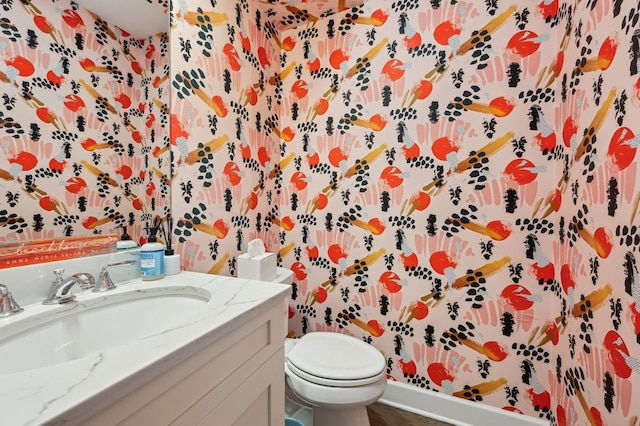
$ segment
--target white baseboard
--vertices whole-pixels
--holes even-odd
[[[460,426],[493,426],[498,425],[521,426],[549,426],[548,422],[538,418],[514,413],[481,403],[475,403],[464,399],[441,393],[423,389],[407,384],[394,381],[388,381],[386,389],[379,402],[388,405],[410,412],[444,422]]]

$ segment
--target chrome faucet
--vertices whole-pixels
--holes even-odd
[[[0,317],[7,317],[22,312],[23,308],[18,305],[15,301],[11,293],[6,285],[0,283]]]
[[[42,303],[46,305],[53,304],[62,304],[74,300],[75,296],[71,290],[74,285],[79,284],[81,289],[87,289],[95,287],[95,279],[91,273],[81,273],[75,274],[65,280],[63,277],[64,269],[55,269],[53,273],[57,276],[52,284],[48,295]]]

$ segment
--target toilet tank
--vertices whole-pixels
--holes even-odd
[[[276,278],[271,282],[275,282],[292,285],[293,281],[293,271],[287,268],[277,267]],[[287,338],[289,328],[288,325],[288,318],[289,310],[290,296],[285,297],[284,312],[284,326],[285,334],[283,337]]]
[[[293,282],[293,273],[294,272],[289,269],[280,267],[277,267],[276,274],[276,278],[271,281],[286,284],[292,284]]]

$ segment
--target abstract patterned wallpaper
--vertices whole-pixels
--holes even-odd
[[[553,243],[558,231],[554,222],[555,163],[563,156],[550,142],[557,99],[553,82],[538,75],[555,60],[555,28],[561,18],[545,21],[536,8],[521,9],[507,3],[493,9],[480,2],[375,2],[310,26],[285,32],[299,42],[287,56],[286,65],[294,63],[296,73],[286,85],[292,88],[283,99],[282,126],[294,129],[296,137],[284,144],[285,155],[293,154],[301,160],[283,172],[281,213],[295,220],[295,226],[286,234],[285,243],[296,242],[287,261],[296,272],[298,291],[291,322],[297,334],[320,330],[346,332],[367,340],[386,354],[389,379],[535,416],[553,418],[555,411],[549,391],[548,372],[554,372],[556,350],[550,324],[560,310],[554,290]]]
[[[292,335],[328,329],[367,340],[386,355],[389,379],[545,419],[554,424],[638,424],[637,394],[640,384],[640,282],[637,263],[638,247],[637,111],[640,106],[638,4],[616,0],[513,2],[500,1],[368,0],[363,7],[342,1],[307,3],[190,1],[171,4],[171,39],[132,40],[69,1],[2,2],[0,22],[0,72],[2,133],[0,225],[2,240],[112,231],[119,222],[133,223],[136,238],[150,215],[166,214],[171,190],[175,240],[186,270],[236,275],[236,258],[253,238],[262,238],[284,266],[295,270],[295,283],[289,323]],[[170,140],[161,117],[169,84],[171,88]],[[169,189],[165,151],[171,143],[173,180]]]
[[[348,333],[368,341],[386,355],[389,379],[547,420],[552,424],[638,424],[637,393],[640,388],[640,288],[637,263],[638,233],[637,125],[634,121],[640,102],[638,4],[613,0],[514,2],[499,1],[369,0],[361,8],[334,1],[320,15],[298,9],[305,3],[174,1],[172,13],[172,147],[176,176],[172,185],[176,240],[186,269],[235,275],[235,260],[250,239],[260,237],[296,275],[289,322],[292,334],[324,330]]]
[[[168,108],[168,40],[166,34],[139,41],[74,3],[62,0],[3,1],[0,22],[0,136],[2,143],[0,155],[0,241],[28,240],[118,232],[117,225],[129,225],[129,232],[137,241],[145,235],[142,227],[154,215],[166,215],[170,206],[169,157],[166,153],[169,143]]]
[[[248,241],[260,237],[270,250],[278,250],[279,244],[274,229],[279,218],[274,187],[280,153],[274,82],[278,79],[279,51],[272,36],[267,37],[264,28],[266,18],[256,12],[253,2],[221,3],[213,9],[210,2],[202,1],[174,2],[171,7],[171,143],[173,155],[172,213],[176,221],[174,234],[182,259],[182,267],[191,270],[228,275],[236,275],[236,256],[246,250]]]

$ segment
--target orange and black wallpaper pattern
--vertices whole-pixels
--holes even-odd
[[[62,0],[9,0],[0,3],[0,194],[0,241],[7,242],[58,237],[116,233],[119,225],[128,226],[130,234],[138,241],[146,235],[143,229],[154,215],[166,215],[170,206],[170,158],[167,152],[169,144],[168,108],[169,94],[168,72],[169,66],[167,33],[138,40],[73,2]]]
[[[295,275],[289,322],[291,335],[326,330],[351,334],[372,344],[386,356],[388,379],[547,420],[554,425],[638,425],[640,381],[639,179],[636,156],[640,91],[640,14],[637,2],[614,0],[551,1],[368,0],[362,6],[346,1],[177,1],[170,4],[171,34],[137,41],[70,1],[0,1],[0,139],[0,228],[3,240],[110,232],[120,223],[132,224],[136,239],[151,216],[167,214],[170,192],[175,241],[185,270],[236,275],[236,258],[253,238],[260,238]]]
[[[312,10],[313,2],[175,2],[171,14],[172,149],[174,153],[173,211],[177,221],[175,235],[186,269],[236,275],[235,259],[253,238],[263,238],[268,249],[278,253],[280,264],[296,272],[288,324],[292,335],[324,330],[350,334],[369,342],[385,354],[389,379],[546,420],[555,425],[638,424],[640,381],[639,186],[637,172],[640,44],[638,3],[608,0],[527,2],[428,0],[370,0],[355,8],[340,1],[322,3],[324,11]]]

